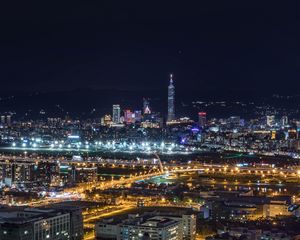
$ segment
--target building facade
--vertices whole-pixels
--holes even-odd
[[[59,207],[50,209],[46,208],[45,209],[33,208],[4,212],[6,211],[0,211],[0,239],[3,240],[12,240],[10,239],[19,240],[79,240],[83,239],[83,223],[81,210],[77,208],[64,206],[61,208]]]
[[[167,121],[170,122],[174,120],[175,120],[175,87],[173,83],[172,74],[170,76],[170,83],[168,87],[168,114]]]
[[[192,214],[193,215],[188,214],[180,216],[162,215],[149,215],[145,214],[140,216],[135,215],[131,216],[127,219],[122,221],[114,221],[114,219],[103,220],[95,225],[96,239],[123,240],[129,240],[133,239],[142,240],[146,239],[157,240],[194,240],[196,235],[196,217]]]
[[[120,105],[113,105],[113,123],[117,124],[120,123],[120,114],[121,112]]]

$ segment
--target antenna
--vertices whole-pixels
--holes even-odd
[[[173,83],[173,74],[170,74],[170,83]]]

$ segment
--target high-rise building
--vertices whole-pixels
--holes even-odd
[[[118,124],[116,123],[120,123],[120,111],[121,113],[120,105],[113,105],[113,123]]]
[[[141,122],[142,118],[142,112],[140,110],[136,110],[134,113],[135,122]]]
[[[288,125],[288,117],[286,116],[282,116],[281,121],[281,126],[283,127]]]
[[[173,76],[171,73],[170,78],[170,83],[168,87],[168,114],[167,121],[169,122],[173,120],[175,120],[175,88],[173,82]]]
[[[53,209],[62,211],[64,213],[69,213],[70,215],[70,234],[71,240],[82,240],[84,232],[83,231],[83,223],[82,208],[80,207],[78,207],[68,203],[69,202],[63,202],[51,206]]]
[[[55,212],[52,210],[44,209],[46,210],[26,209],[23,211],[19,211],[7,213],[8,217],[0,223],[0,239],[6,240],[13,239],[40,239],[69,239],[70,235],[70,214],[68,213],[63,214],[60,212]]]
[[[266,125],[270,127],[274,126],[275,124],[275,116],[273,115],[270,115],[266,116]]]
[[[11,126],[11,115],[7,115],[6,118],[6,122],[7,126]]]
[[[34,163],[18,162],[11,163],[7,162],[1,162],[0,165],[0,180],[1,182],[5,182],[7,185],[14,184],[22,183],[26,183],[34,181]]]
[[[126,124],[129,124],[134,123],[135,119],[135,117],[134,113],[130,110],[124,110],[124,120]]]
[[[151,114],[150,103],[150,99],[148,98],[143,98],[143,114]]]
[[[200,128],[204,128],[206,124],[206,114],[207,116],[206,112],[200,112],[198,113],[199,119],[199,126]]]
[[[80,209],[75,207],[62,206],[64,207],[45,208],[41,209],[35,208],[30,208],[10,210],[2,212],[3,218],[0,217],[0,240],[7,240],[14,239],[17,240],[42,240],[47,239],[51,240],[68,239],[78,240],[83,239],[83,228],[82,213]]]
[[[5,124],[5,116],[1,116],[1,124]]]

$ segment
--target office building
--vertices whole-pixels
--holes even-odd
[[[1,162],[0,165],[0,181],[4,182],[8,186],[12,184],[23,183],[30,182],[34,181],[34,168],[35,164],[33,163],[19,162],[8,163],[10,162]]]
[[[1,117],[1,124],[4,125],[5,123],[5,116],[3,114]]]
[[[288,117],[286,116],[282,116],[281,121],[281,126],[284,127],[288,125]]]
[[[284,216],[288,216],[292,214],[292,213],[288,211],[288,206],[286,202],[287,201],[280,201],[276,200],[278,201],[270,201],[270,203],[264,204],[263,207],[263,217],[267,218],[272,217]]]
[[[139,124],[142,120],[142,112],[140,110],[136,110],[134,113],[135,122],[139,122]]]
[[[17,209],[14,211],[1,211],[0,224],[0,240],[10,240],[12,239],[17,240],[57,240],[70,239],[71,234],[70,227],[70,213],[66,211],[61,211],[53,209],[41,209],[29,208],[21,210]]]
[[[163,120],[160,114],[161,113],[156,113],[152,112],[151,114],[144,115],[143,117],[143,121],[141,122],[141,126],[144,128],[161,128],[163,125]]]
[[[168,87],[168,114],[167,121],[170,122],[174,120],[175,120],[175,88],[173,82],[173,78],[172,80],[173,75],[171,73],[170,78],[170,83]]]
[[[113,123],[117,124],[120,123],[120,111],[121,113],[120,105],[113,105]]]
[[[79,240],[83,239],[84,232],[83,231],[83,219],[82,210],[80,207],[72,206],[73,205],[67,202],[66,202],[64,203],[59,203],[52,206],[51,207],[51,208],[59,211],[66,212],[70,214],[70,239],[73,240]]]
[[[6,124],[9,128],[11,125],[11,117],[12,116],[8,115],[6,117]]]
[[[105,116],[101,118],[101,125],[104,126],[108,126],[112,124],[112,119],[111,115],[105,115]]]
[[[200,112],[198,113],[199,119],[199,126],[200,128],[204,128],[206,125],[206,112]]]
[[[143,98],[143,114],[151,114],[150,103],[150,99],[148,98]]]
[[[11,125],[11,115],[6,115],[8,116],[3,115],[0,117],[1,125],[10,127]]]
[[[97,181],[97,167],[75,167],[75,171],[73,175],[74,177],[75,182],[79,183],[86,182],[93,182]]]
[[[96,239],[111,239],[119,240],[142,239],[165,240],[191,240],[195,239],[196,233],[196,219],[194,215],[189,215],[189,214],[180,216],[166,215],[161,215],[158,213],[148,213],[140,216],[138,215],[129,215],[129,218],[125,220],[119,220],[111,219],[103,220],[96,224],[95,228],[96,232]]]
[[[273,115],[270,115],[266,116],[266,125],[269,127],[273,127],[275,124],[275,116]]]
[[[130,110],[124,110],[124,122],[127,124],[131,124],[135,122],[135,114]]]

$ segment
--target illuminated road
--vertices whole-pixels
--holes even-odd
[[[145,180],[154,177],[161,176],[164,175],[158,172],[157,172],[155,173],[147,174],[143,175],[135,176],[128,178],[122,178],[118,180],[105,181],[99,182],[92,182],[82,183],[80,184],[76,187],[70,188],[66,188],[60,196],[61,197],[47,197],[43,199],[35,201],[33,201],[29,203],[19,204],[19,206],[27,205],[28,206],[36,206],[36,207],[45,205],[50,204],[62,202],[68,200],[78,200],[83,199],[85,198],[83,194],[85,191],[93,189],[99,189],[103,190],[123,185],[127,185],[127,186],[137,181],[141,180]]]
[[[159,176],[164,174],[157,172],[159,173],[154,173],[137,176],[128,178],[122,178],[118,180],[105,181],[103,182],[85,183],[79,184],[77,187],[65,189],[65,191],[63,192],[70,193],[74,193],[78,194],[83,193],[87,190],[94,189],[99,189],[103,190],[115,187],[115,186],[128,185],[140,180],[145,180],[150,178]]]
[[[99,165],[108,164],[108,167],[112,167],[112,168],[120,166],[124,167],[141,166],[151,166],[155,173],[146,173],[134,176],[128,178],[122,177],[120,179],[83,183],[79,184],[75,187],[67,188],[62,192],[66,196],[56,197],[50,197],[29,203],[30,206],[39,206],[68,200],[85,199],[84,193],[88,190],[95,189],[103,190],[121,186],[129,186],[133,183],[140,180],[146,180],[153,177],[157,177],[163,175],[162,170],[166,173],[177,174],[192,172],[197,172],[214,175],[214,174],[233,175],[256,175],[261,177],[270,176],[274,178],[279,177],[287,178],[291,177],[300,179],[300,168],[296,166],[285,168],[279,168],[268,166],[257,166],[245,165],[239,166],[232,164],[206,164],[199,162],[195,162],[188,164],[182,164],[166,163],[160,166],[150,160],[144,160],[136,159],[132,161],[126,160],[116,160],[96,158],[87,158],[86,161],[69,161],[64,158],[53,158],[43,159],[36,157],[16,157],[1,155],[0,158],[0,162],[15,162],[27,164],[28,162],[32,164],[41,161],[81,165],[90,164],[95,164]],[[157,155],[155,159],[160,159]]]
[[[180,164],[166,163],[166,161],[163,165],[164,172],[165,171],[176,173],[192,171],[216,171],[231,172],[253,174],[261,174],[259,173],[268,174],[278,175],[300,174],[300,167],[294,166],[287,168],[278,168],[265,167],[243,166],[238,168],[234,165],[222,164],[205,164],[200,162],[196,163],[188,164]],[[154,163],[151,159],[135,159],[131,160],[113,159],[92,158],[88,158],[82,161],[68,160],[64,157],[56,158],[22,157],[0,155],[0,162],[16,162],[19,164],[26,164],[42,162],[50,162],[64,164],[68,165],[76,164],[80,166],[84,166],[90,164],[101,166],[105,165],[109,167],[133,167],[137,166],[146,167],[159,168],[158,163]]]
[[[109,217],[117,214],[121,214],[122,213],[136,208],[136,203],[127,203],[120,206],[109,208],[111,209],[103,209],[105,210],[98,212],[100,213],[92,214],[88,214],[93,216],[84,216],[84,225],[87,227],[92,227],[89,225],[89,222],[103,218]]]
[[[86,234],[84,235],[84,239],[86,240],[90,240],[95,239],[94,232],[95,231],[89,229],[94,229],[94,222],[103,218],[111,217],[115,215],[122,214],[136,208],[136,203],[130,203],[130,202],[123,205],[115,207],[106,208],[101,211],[97,213],[89,214],[84,216],[84,227]]]

